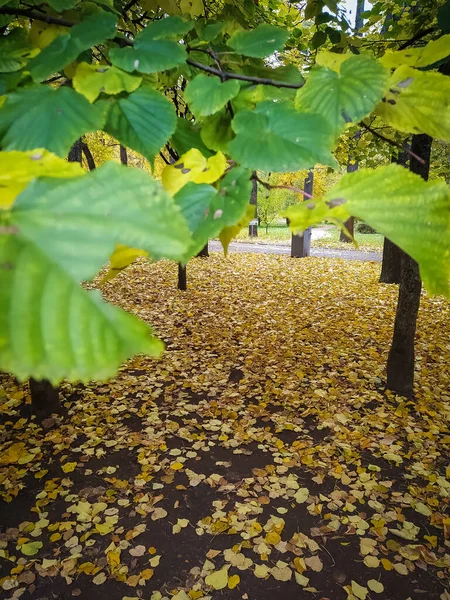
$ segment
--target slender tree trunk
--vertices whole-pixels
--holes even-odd
[[[344,224],[349,233],[353,237],[354,235],[354,217],[350,217]],[[349,158],[347,169],[347,173],[354,172],[358,170],[358,162],[353,161]],[[340,236],[340,242],[351,243],[352,239],[346,235],[346,233],[341,229]],[[358,136],[359,139],[360,133],[359,131],[355,134],[355,138]]]
[[[382,267],[379,282],[389,284],[400,284],[401,272],[402,250],[387,238],[384,238],[382,263]],[[400,164],[403,166],[407,167],[409,156],[407,152],[403,151],[400,151],[397,156],[392,156],[391,162]]]
[[[412,397],[414,388],[414,376],[415,356],[414,343],[418,311],[420,303],[421,283],[419,268],[416,262],[406,254],[402,253],[402,264],[398,303],[395,320],[393,338],[387,362],[387,387],[398,394],[408,397]],[[426,162],[422,164],[411,156],[410,170],[420,175],[426,180],[428,179],[431,152],[432,138],[426,134],[414,135],[412,139],[411,150]]]
[[[209,257],[209,253],[208,242],[207,242],[200,252],[195,256],[199,257]]]
[[[185,291],[187,288],[187,280],[186,265],[182,265],[180,262],[178,265],[178,289],[181,290]]]
[[[49,416],[53,413],[59,413],[61,410],[61,406],[58,387],[54,387],[47,379],[37,380],[30,378],[29,383],[31,399],[33,409],[39,416],[44,417]],[[80,137],[73,145],[68,155],[68,161],[82,163],[82,154],[83,150],[82,141]]]
[[[95,170],[96,167],[94,159],[90,150],[87,144],[88,143],[82,142],[82,150],[85,157],[90,171]]]
[[[250,199],[250,204],[255,206],[257,211],[257,182],[254,178],[252,181],[252,189]],[[254,219],[249,225],[249,237],[258,237],[258,224],[260,224],[259,218],[256,224]],[[257,219],[257,214],[255,211],[255,219]],[[256,174],[256,172],[253,173]]]
[[[128,163],[127,151],[125,147],[122,145],[120,145],[120,160],[123,165],[127,165]]]
[[[301,258],[310,256],[310,254],[311,226],[304,231],[302,235],[291,235],[291,257],[296,258]],[[311,169],[304,181],[303,189],[309,196],[303,195],[303,201],[308,201],[313,193],[314,177],[314,173]]]

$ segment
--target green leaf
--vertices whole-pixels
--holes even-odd
[[[138,90],[125,98],[110,101],[110,107],[105,127],[106,131],[115,137],[125,146],[129,147],[145,156],[149,161],[155,156],[168,140],[175,130],[176,126],[176,115],[174,107],[166,97],[151,88],[147,87]]]
[[[71,28],[69,33],[59,36],[41,51],[39,55],[29,62],[29,68],[34,81],[38,82],[42,81],[50,75],[61,70],[76,59],[82,52],[111,38],[116,34],[116,26],[117,18],[112,14],[105,11],[101,11],[91,15],[81,22]]]
[[[196,255],[203,247],[209,239],[216,237],[226,228],[235,225],[245,216],[251,192],[250,172],[242,168],[233,168],[221,181],[217,191],[210,186],[197,185],[192,183],[186,184],[175,196],[175,201],[181,205],[186,218],[191,220],[192,242],[183,262],[187,262],[189,258]],[[209,206],[207,205],[208,195],[210,200]]]
[[[6,36],[0,36],[0,73],[10,73],[18,71],[27,64],[28,60],[38,53],[38,49],[32,48],[29,42],[26,30],[22,28],[15,28]]]
[[[340,181],[329,191],[323,199],[304,202],[289,208],[284,215],[290,219],[290,225],[294,232],[300,231],[325,219],[336,219],[343,222],[352,216],[365,221],[400,247],[419,263],[422,278],[428,291],[449,296],[450,260],[450,191],[447,185],[441,181],[426,182],[419,176],[398,165],[392,164],[375,170],[362,170],[344,175]]]
[[[94,64],[90,64],[83,62],[78,65],[72,81],[76,91],[84,95],[92,104],[101,93],[113,95],[124,91],[131,92],[137,89],[142,82],[142,78],[127,73],[113,66]]]
[[[222,82],[218,78],[202,74],[200,74],[190,81],[185,90],[184,96],[189,108],[196,118],[207,116],[215,113],[226,105],[228,101],[235,97],[239,93],[240,85],[237,80],[233,80]]]
[[[206,158],[214,154],[208,149],[200,136],[203,134],[203,127],[202,129],[186,119],[179,117],[177,120],[176,130],[172,137],[172,144],[180,156],[184,154],[193,148],[198,149]]]
[[[223,30],[226,25],[222,22],[214,22],[216,23],[211,23],[205,26],[201,32],[198,38],[191,42],[192,47],[213,41]]]
[[[87,132],[96,131],[103,128],[105,117],[104,111],[100,107],[92,105],[84,97],[68,87],[62,87],[54,89],[49,86],[40,85],[35,87],[23,89],[8,95],[5,103],[0,108],[0,134],[3,150],[31,150],[37,148],[45,148],[62,157],[66,157],[73,143]]]
[[[228,143],[233,139],[234,135],[231,125],[232,117],[228,110],[223,110],[203,120],[200,134],[202,140],[207,147],[213,149],[211,150],[226,152],[228,151]]]
[[[438,24],[443,33],[450,33],[450,0],[447,0],[440,8],[438,12]]]
[[[311,72],[304,87],[298,90],[295,103],[296,107],[299,111],[318,113],[324,117],[330,125],[335,135],[339,134],[348,122],[357,122],[366,115],[370,114],[383,95],[388,76],[387,71],[376,61],[365,56],[360,56],[352,56],[343,62],[338,72],[325,67],[315,67]]]
[[[0,325],[2,333],[0,348],[0,369],[14,373],[21,381],[31,377],[38,379],[49,379],[55,386],[64,378],[75,380],[106,379],[114,375],[117,368],[124,360],[136,353],[141,352],[152,355],[158,355],[163,347],[162,343],[152,337],[150,329],[135,317],[103,301],[99,292],[87,292],[45,252],[22,235],[8,235],[0,238],[0,264],[9,266],[2,268],[0,292]],[[70,228],[66,233],[75,245],[80,241]],[[22,548],[22,553],[29,555],[35,554],[34,548]]]
[[[227,44],[230,47],[236,52],[243,55],[258,58],[262,58],[271,54],[276,51],[283,49],[284,45],[289,37],[288,31],[269,24],[264,23],[254,29],[247,31],[237,31],[232,35]]]
[[[213,186],[206,184],[197,184],[189,182],[174,195],[174,201],[179,206],[191,232],[194,232],[202,220],[206,218],[213,197],[217,194],[217,190]]]
[[[328,124],[322,117],[312,114],[297,113],[289,103],[277,103],[265,101],[259,104],[255,110],[239,112],[232,121],[232,126],[237,136],[228,145],[231,156],[239,163],[252,170],[273,171],[283,171],[288,172],[310,167],[317,163],[334,165],[334,160],[330,153],[333,136]]]
[[[57,12],[62,12],[69,9],[73,8],[77,3],[77,0],[48,0],[48,4]]]
[[[450,96],[450,77],[434,72],[423,72],[404,65],[395,71],[388,82],[388,90],[376,109],[377,113],[391,126],[405,133],[426,133],[434,138],[450,141],[450,104],[448,100]]]
[[[327,36],[326,32],[322,31],[316,31],[313,36],[311,40],[311,48],[316,49],[323,45],[326,41],[327,40]]]
[[[141,39],[150,38],[155,40],[160,39],[171,39],[178,40],[192,29],[195,23],[190,20],[185,20],[178,16],[170,16],[165,18],[153,21],[147,25],[140,35]]]
[[[169,38],[178,38],[193,27],[193,22],[185,21],[178,17],[168,17],[159,21],[155,21],[149,25],[136,36],[134,47],[120,48],[115,48],[110,51],[110,57],[112,64],[129,72],[137,71],[148,74],[171,69],[185,62],[187,57],[185,48],[179,43]]]
[[[393,52],[388,52],[379,60],[385,67],[392,68],[398,67],[402,65],[407,65],[411,67],[420,68],[426,67],[444,59],[450,55],[450,34],[442,36],[436,40],[431,41],[423,47],[415,48],[409,48],[404,50]]]
[[[178,260],[189,244],[189,231],[180,211],[161,184],[140,169],[127,168],[112,161],[84,176],[70,180],[41,180],[32,182],[17,199],[13,207],[11,225],[19,229],[21,235],[46,254],[58,265],[78,281],[89,280],[110,256],[116,243],[120,243],[145,250],[156,260],[163,257]]]

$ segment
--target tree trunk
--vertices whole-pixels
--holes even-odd
[[[88,146],[85,142],[82,142],[82,150],[84,154],[90,171],[95,170],[96,167],[94,159],[90,150]]]
[[[401,249],[387,238],[384,238],[382,262],[382,268],[379,281],[380,283],[393,284],[399,284],[401,277],[401,267],[402,253]]]
[[[398,394],[408,397],[413,397],[415,360],[414,343],[417,317],[420,301],[421,283],[418,265],[412,258],[402,252],[401,273],[398,302],[395,320],[393,338],[387,362],[387,387]],[[414,135],[412,139],[411,150],[425,161],[423,165],[411,156],[410,167],[411,171],[418,174],[427,180],[429,171],[432,138],[426,134]]]
[[[187,288],[187,282],[186,265],[182,265],[180,262],[178,265],[178,289],[181,290],[185,291]]]
[[[311,226],[304,231],[302,235],[292,235],[291,240],[291,257],[300,258],[311,256],[310,254]],[[304,190],[308,195],[303,195],[303,201],[308,201],[313,193],[314,177],[314,173],[311,169],[304,181]]]
[[[255,218],[249,225],[249,237],[258,237],[258,223],[260,226],[260,220],[256,217],[257,203],[257,182],[254,178],[252,181],[252,189],[250,199],[250,204],[255,206]],[[255,219],[258,219],[256,224]],[[253,173],[256,175],[256,172]]]
[[[196,256],[199,257],[209,257],[209,254],[208,241],[205,245]]]
[[[365,0],[357,0],[356,14],[355,21],[355,31],[357,32],[362,28],[364,24],[364,20],[362,16],[362,14],[364,11]]]
[[[120,161],[123,165],[127,165],[128,163],[127,151],[125,147],[122,145],[120,145]]]
[[[383,247],[382,268],[379,281],[380,283],[393,284],[400,284],[401,272],[402,250],[395,244],[385,237]],[[404,151],[400,151],[397,156],[392,156],[391,162],[407,167],[409,155]]]
[[[353,237],[354,235],[354,217],[350,217],[344,224],[349,233]],[[358,162],[352,161],[349,157],[347,168],[347,173],[354,172],[358,170]],[[352,239],[347,236],[345,232],[341,229],[340,236],[340,242],[351,243]],[[360,133],[359,131],[355,134],[355,138],[360,137]]]
[[[38,381],[30,377],[29,383],[32,405],[34,412],[41,417],[47,417],[54,413],[61,413],[61,405],[59,395],[59,388],[55,387],[47,380]]]
[[[53,413],[57,413],[61,412],[61,407],[58,387],[53,387],[51,383],[45,379],[38,381],[30,377],[29,383],[32,407],[35,412],[41,417],[49,416]],[[68,162],[77,162],[82,163],[83,143],[81,138],[73,144],[69,152],[68,157]]]

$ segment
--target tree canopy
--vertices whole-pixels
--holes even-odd
[[[425,133],[445,143],[450,140],[450,79],[443,68],[450,55],[449,2],[424,2],[419,11],[414,3],[377,2],[367,13],[364,37],[351,28],[338,1],[310,0],[305,6],[280,0],[210,2],[205,0],[96,0],[2,1],[0,9],[0,184],[2,188],[0,203],[0,318],[1,322],[0,367],[20,377],[82,380],[109,377],[123,360],[136,353],[158,354],[162,346],[143,323],[79,286],[119,253],[123,267],[143,252],[153,260],[165,258],[185,263],[212,237],[219,236],[225,245],[254,214],[249,202],[254,171],[289,172],[312,168],[317,163],[337,168],[335,150],[356,126],[398,146],[408,134]],[[362,218],[418,260],[425,285],[431,292],[449,294],[450,258],[450,192],[444,181],[426,182],[394,165],[347,175],[322,198],[289,208],[288,213],[294,232],[326,217],[341,223],[350,216]],[[64,160],[74,142],[99,130],[151,162],[160,155],[166,163],[160,182],[143,170],[107,163],[90,173]]]

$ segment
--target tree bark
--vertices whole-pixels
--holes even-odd
[[[209,254],[208,241],[205,246],[200,251],[196,256],[199,257],[209,257]]]
[[[121,144],[120,147],[120,161],[123,165],[127,165],[128,164],[128,160],[127,151],[125,147]]]
[[[55,387],[47,380],[38,381],[30,377],[29,384],[33,411],[40,417],[47,417],[54,413],[61,413],[61,406],[59,394],[59,388]]]
[[[255,206],[257,211],[257,182],[254,178],[252,181],[252,189],[250,197],[250,204]],[[258,237],[258,225],[253,222],[249,223],[249,237]],[[255,211],[255,219],[257,214]],[[258,224],[260,224],[260,222],[258,218]],[[253,173],[256,174],[256,172]]]
[[[413,397],[414,387],[414,377],[415,355],[414,343],[418,311],[420,303],[421,283],[418,264],[409,256],[402,251],[401,274],[398,302],[395,320],[393,338],[387,362],[387,387],[402,396]],[[412,139],[411,150],[424,160],[424,165],[412,157],[410,163],[410,170],[427,180],[429,172],[432,138],[426,134],[414,135]]]
[[[353,237],[354,235],[354,217],[350,217],[344,224],[349,233]],[[347,166],[347,173],[354,172],[358,170],[358,162],[353,161],[349,158]],[[346,235],[346,233],[341,229],[340,236],[340,242],[351,243],[352,239]],[[360,137],[360,133],[359,131],[355,134],[355,138]]]
[[[94,159],[90,150],[88,146],[85,142],[82,142],[82,150],[84,154],[90,171],[95,170],[96,167]]]
[[[310,256],[310,254],[311,226],[304,231],[302,235],[296,235],[292,234],[291,241],[291,257],[296,258],[301,258]],[[303,201],[308,201],[313,193],[314,177],[314,173],[311,169],[304,181],[303,189],[308,195],[303,195]],[[287,219],[287,223],[289,227],[289,222]]]
[[[180,262],[178,265],[178,289],[181,290],[185,291],[187,288],[187,280],[186,265],[182,265]]]
[[[54,387],[48,380],[44,379],[40,381],[30,378],[29,383],[32,407],[35,412],[41,417],[49,416],[53,413],[57,413],[61,412],[61,406],[58,387]],[[83,143],[81,138],[73,144],[69,152],[68,157],[68,162],[77,162],[82,163]]]
[[[401,272],[402,250],[387,238],[384,238],[382,262],[382,267],[379,282],[389,284],[400,284]],[[407,167],[409,156],[407,152],[403,151],[400,151],[397,156],[392,156],[391,162]]]

